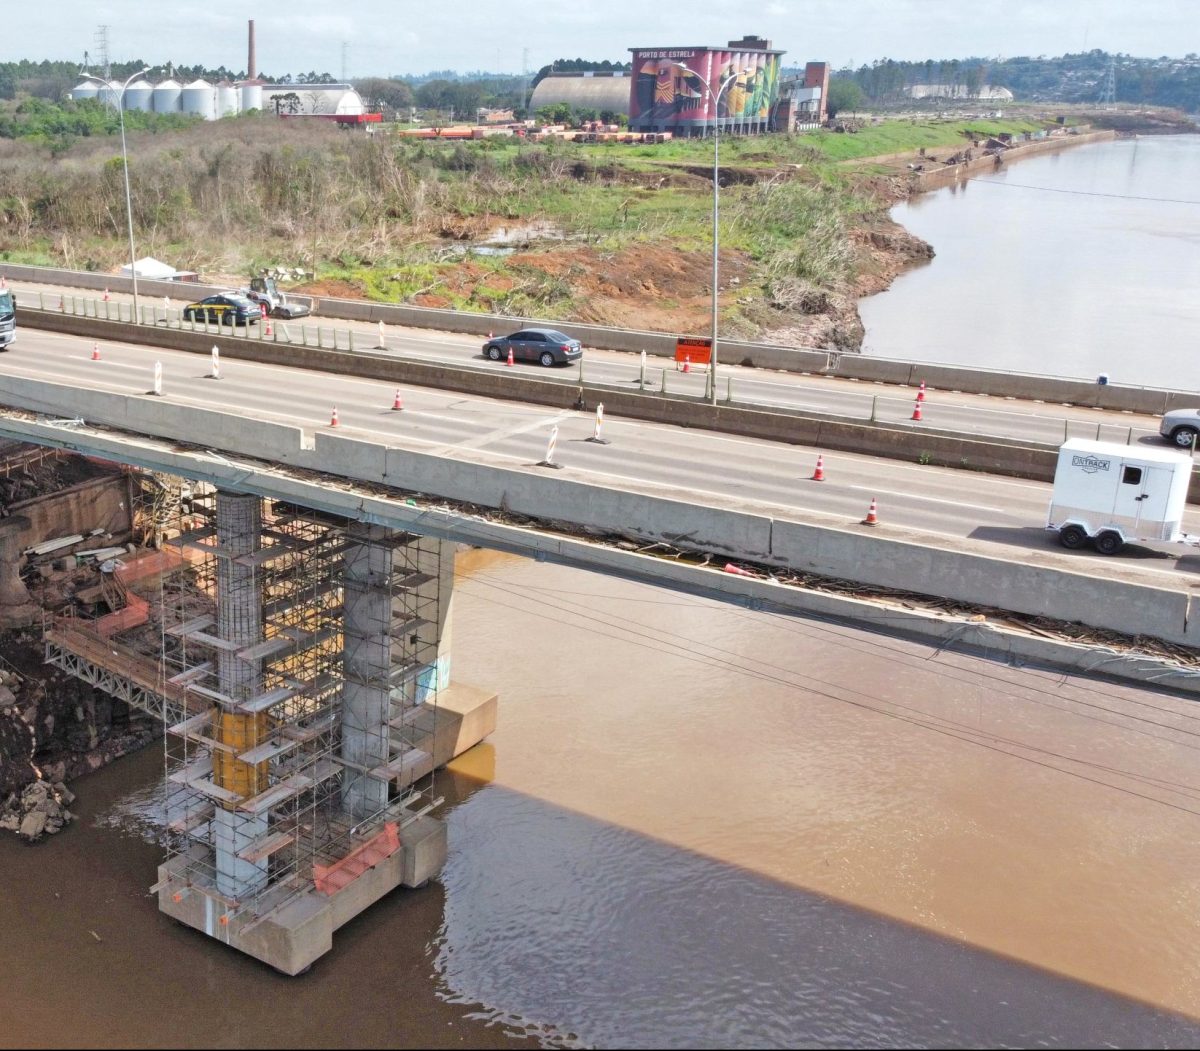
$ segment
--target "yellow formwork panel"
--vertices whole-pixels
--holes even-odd
[[[265,741],[271,722],[266,713],[247,715],[227,712],[215,705],[212,716],[213,736],[215,740],[232,748],[231,752],[219,749],[213,752],[213,781],[218,786],[247,799],[266,790],[268,763],[250,764],[240,760],[236,757]]]

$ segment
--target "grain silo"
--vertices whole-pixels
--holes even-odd
[[[240,108],[242,112],[253,110],[261,110],[263,106],[263,83],[259,81],[247,81],[242,83],[240,87],[241,93]]]
[[[71,98],[76,101],[80,101],[84,99],[97,99],[102,85],[103,81],[91,77],[87,77],[80,82],[71,92]]]
[[[152,110],[154,89],[150,83],[140,78],[130,83],[125,90],[124,100],[125,110],[138,110],[148,112]]]
[[[119,103],[123,87],[123,82],[114,80],[106,82],[101,82],[99,89],[98,98],[101,103],[116,108]]]
[[[153,90],[153,110],[158,113],[178,113],[181,109],[181,85],[173,79],[168,78],[158,83]]]
[[[216,86],[217,107],[216,114],[218,118],[237,115],[240,107],[240,93],[238,87],[227,81],[223,81]]]
[[[216,96],[214,86],[206,80],[198,79],[184,86],[181,90],[181,101],[183,113],[199,116],[206,120],[214,120],[216,116]]]

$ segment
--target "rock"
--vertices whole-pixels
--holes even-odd
[[[16,832],[20,828],[21,822],[20,816],[14,812],[5,812],[0,815],[0,829]]]
[[[56,796],[61,804],[65,807],[73,803],[77,797],[63,782],[59,781],[53,784],[53,788]]]
[[[15,703],[16,697],[12,690],[6,685],[0,685],[0,707],[7,707]]]
[[[47,821],[47,815],[39,811],[35,811],[26,815],[20,824],[19,835],[32,842],[43,834]]]

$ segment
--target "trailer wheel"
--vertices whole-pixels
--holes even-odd
[[[1087,534],[1079,525],[1068,525],[1059,530],[1059,540],[1063,547],[1073,550],[1080,548],[1085,544],[1088,538]]]
[[[1111,530],[1099,533],[1094,542],[1097,552],[1103,555],[1114,555],[1124,547],[1124,542],[1120,534]]]

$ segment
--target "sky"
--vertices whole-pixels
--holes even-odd
[[[647,2],[640,0],[501,0],[438,3],[388,0],[288,0],[258,7],[252,2],[152,3],[147,0],[56,0],[44,5],[0,0],[4,13],[0,61],[49,58],[82,60],[85,49],[95,58],[97,26],[108,24],[109,54],[114,62],[136,59],[242,70],[246,65],[246,22],[255,18],[259,70],[275,75],[316,71],[352,77],[418,73],[443,69],[521,73],[526,58],[530,72],[558,58],[628,60],[628,48],[722,44],[749,34],[764,37],[786,51],[785,64],[827,60],[836,68],[889,58],[907,60],[1058,55],[1097,48],[1141,57],[1178,56],[1200,51],[1200,0],[775,0],[758,0],[737,13],[735,4],[705,0]]]

